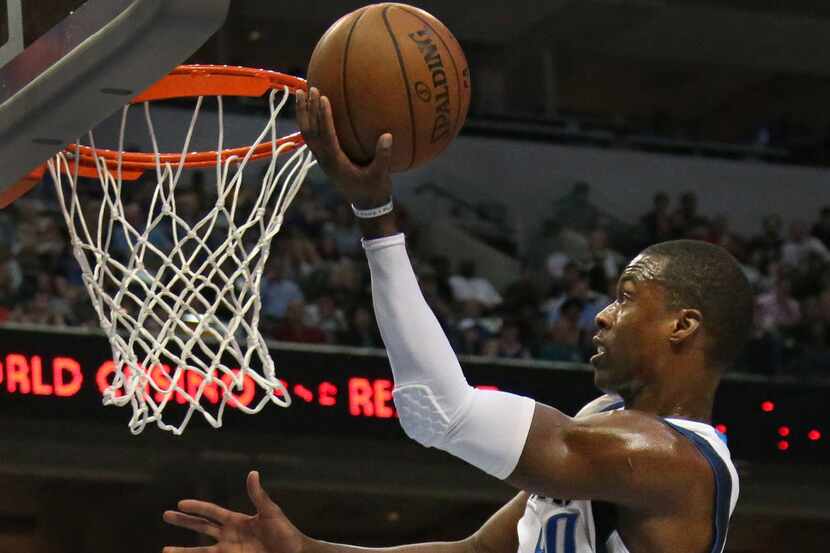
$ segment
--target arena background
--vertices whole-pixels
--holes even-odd
[[[667,0],[515,0],[509,3],[425,1],[417,4],[445,22],[462,43],[472,68],[473,100],[469,122],[449,151],[426,167],[397,178],[398,198],[412,242],[418,270],[474,384],[525,393],[572,413],[596,394],[579,344],[567,344],[559,313],[569,261],[584,279],[615,250],[625,258],[652,238],[643,220],[659,191],[668,194],[671,235],[703,238],[728,246],[754,275],[760,308],[752,345],[720,389],[714,420],[725,431],[741,472],[742,493],[726,547],[732,553],[821,552],[830,538],[830,426],[826,411],[830,388],[830,261],[817,246],[792,262],[788,257],[803,242],[793,222],[830,248],[830,172],[830,7],[822,2]],[[249,512],[243,476],[256,467],[276,500],[303,531],[317,538],[366,545],[383,545],[466,537],[512,494],[510,489],[445,454],[424,449],[404,439],[390,401],[390,375],[375,332],[365,326],[366,286],[354,230],[322,174],[315,172],[292,210],[294,226],[271,252],[302,293],[305,303],[266,321],[275,359],[295,398],[295,406],[250,417],[231,413],[219,432],[196,420],[180,438],[149,428],[137,438],[127,431],[128,410],[101,407],[99,390],[112,354],[79,287],[48,181],[0,217],[0,553],[158,552],[164,544],[197,545],[196,536],[164,526],[160,515],[182,497],[198,497]],[[330,0],[289,3],[234,0],[227,23],[190,61],[268,67],[302,75],[315,42],[331,22],[362,3]],[[453,297],[447,280],[469,258],[502,295],[502,304],[472,306]],[[263,104],[248,100],[229,103],[229,140],[249,141]],[[175,145],[181,138],[189,104],[174,103],[158,110],[163,137]],[[777,238],[761,227],[772,215],[782,220]],[[799,317],[769,307],[770,297],[798,310]],[[677,210],[683,195],[696,197],[696,211]],[[599,228],[609,243],[593,249],[589,239]],[[190,182],[197,191],[207,177],[193,173]],[[477,328],[479,342],[468,340],[468,329]],[[606,291],[593,285],[593,302]]]

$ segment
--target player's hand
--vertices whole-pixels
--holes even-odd
[[[195,531],[214,539],[216,544],[205,547],[165,547],[162,553],[303,553],[304,547],[310,540],[297,529],[286,517],[278,505],[273,502],[261,486],[258,472],[252,471],[247,478],[247,492],[257,511],[256,515],[252,516],[228,510],[212,503],[193,500],[183,500],[178,503],[179,511],[166,511],[163,516],[164,521],[170,524]]]
[[[326,174],[331,178],[346,197],[348,201],[363,209],[378,207],[388,202],[392,189],[391,179],[389,173],[393,136],[388,133],[379,136],[373,161],[365,166],[358,165],[352,162],[341,148],[336,134],[330,102],[327,97],[321,96],[319,90],[313,87],[306,93],[299,90],[296,95],[296,116],[298,125],[305,141]]]

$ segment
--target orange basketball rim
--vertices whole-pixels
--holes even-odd
[[[260,97],[272,90],[287,90],[292,94],[307,90],[307,83],[304,79],[271,70],[219,65],[182,65],[129,102],[134,105],[148,102],[174,99],[213,96],[244,97]],[[220,150],[183,153],[149,153],[121,151],[72,144],[64,150],[71,160],[67,170],[76,171],[78,176],[90,178],[100,177],[97,163],[105,162],[111,171],[120,170],[120,177],[126,181],[137,180],[146,171],[155,169],[168,163],[190,169],[212,167],[233,158],[245,158],[252,148],[248,145]],[[266,141],[254,147],[249,160],[269,158],[278,147],[281,153],[291,152],[304,144],[302,135],[298,132],[270,141]],[[15,185],[0,193],[0,208],[5,207],[30,190],[42,179],[46,169],[46,163],[36,169]]]

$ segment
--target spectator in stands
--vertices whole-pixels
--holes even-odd
[[[653,209],[641,218],[641,223],[646,243],[645,245],[649,245],[671,239],[673,235],[673,229],[672,218],[669,212],[670,202],[669,196],[665,192],[659,191],[653,198]]]
[[[99,319],[97,314],[83,285],[79,284],[63,276],[59,275],[54,277],[54,289],[61,300],[67,306],[67,322],[73,326],[88,327],[95,327],[99,325]],[[159,316],[164,317],[164,312]]]
[[[760,310],[756,300],[754,314],[753,329],[736,367],[744,368],[752,372],[769,376],[777,372],[783,364],[783,356],[784,342],[777,333],[771,330],[763,329],[760,325]]]
[[[436,255],[429,258],[428,264],[434,272],[435,276],[437,292],[444,300],[448,302],[452,301],[452,288],[450,287],[449,280],[452,275],[451,262],[446,256],[440,255]]]
[[[111,250],[120,260],[125,261],[132,255],[132,248],[130,244],[135,245],[137,241],[136,234],[140,235],[144,232],[147,221],[147,215],[138,202],[129,202],[124,207],[124,219],[133,229],[128,232],[121,223],[114,225],[111,246]],[[163,252],[171,252],[173,245],[170,225],[165,223],[164,225],[155,226],[149,233],[149,243],[157,247]],[[152,254],[148,254],[145,259],[150,267],[154,267],[152,261],[158,264],[161,260]]]
[[[203,214],[202,211],[202,200],[199,192],[203,189],[201,186],[199,188],[193,187],[183,190],[178,190],[175,197],[176,203],[176,215],[191,226],[195,225]],[[200,179],[194,176],[198,183]]]
[[[825,286],[818,295],[807,299],[803,305],[805,331],[801,345],[802,350],[798,364],[799,371],[818,377],[827,377],[830,373],[828,369],[830,365],[830,282],[825,282]],[[825,281],[830,281],[830,272],[829,274]]]
[[[12,256],[9,248],[6,244],[0,243],[0,323],[8,319],[15,305],[18,301],[23,278],[22,272],[16,259]]]
[[[590,257],[588,264],[589,270],[596,268],[599,275],[602,285],[598,290],[605,291],[607,281],[613,279],[617,278],[625,264],[625,259],[622,254],[610,248],[608,242],[608,236],[606,230],[602,228],[597,228],[592,230],[589,237]]]
[[[365,274],[369,270],[364,269],[362,265],[359,268],[352,259],[346,258],[342,258],[340,261],[333,265],[329,274],[328,289],[333,296],[337,305],[342,306],[347,308],[352,305],[363,301],[362,292],[362,280]]]
[[[709,231],[706,241],[723,247],[728,250],[739,259],[744,257],[741,238],[730,230],[729,220],[725,214],[720,214],[713,217],[708,229]]]
[[[708,228],[708,220],[703,216],[698,213],[698,199],[694,192],[688,191],[681,195],[679,208],[672,215],[672,225],[675,238],[684,238],[691,237],[692,233],[699,232],[701,228]]]
[[[621,268],[622,256],[609,247],[607,229],[597,208],[590,204],[590,186],[580,183],[554,207],[558,218],[547,221],[548,234],[527,263],[537,274],[527,271],[504,291],[502,303],[492,303],[499,293],[489,281],[479,289],[474,265],[452,276],[447,258],[433,257],[428,264],[415,262],[423,293],[459,353],[524,359],[531,350],[548,359],[584,362],[596,313],[609,301],[603,286]],[[654,198],[654,209],[640,220],[649,241],[662,241],[675,231],[723,245],[744,262],[758,292],[756,333],[746,355],[751,368],[772,373],[784,367],[825,374],[830,362],[830,277],[827,240],[830,236],[830,205],[822,209],[809,237],[803,224],[795,224],[785,245],[780,216],[764,217],[763,232],[747,245],[729,231],[727,218],[717,217],[710,223],[698,214],[695,194],[685,194],[680,208],[670,215],[668,195],[659,192]],[[302,193],[287,215],[294,219],[277,238],[262,284],[263,332],[285,340],[340,343],[363,347],[383,347],[367,301],[367,272],[347,256],[360,254],[359,237],[347,205],[335,196],[325,205],[321,194],[311,189]],[[69,250],[58,212],[36,197],[27,197],[0,214],[0,323],[5,315],[20,322],[98,326],[97,316],[82,286],[77,263]],[[182,191],[183,200],[177,196],[179,213],[192,222],[211,200],[195,190]],[[126,218],[140,231],[146,218],[137,200],[151,187],[136,187],[125,206]],[[91,195],[82,202],[83,215],[95,226],[102,203]],[[124,233],[115,230],[114,249],[128,255]],[[163,231],[150,239],[165,250],[171,237]],[[541,290],[550,285],[554,291],[540,312]],[[305,307],[303,297],[318,298]],[[463,290],[455,303],[456,288]],[[243,203],[254,200],[249,193]],[[137,312],[139,305],[126,306]]]
[[[336,245],[337,251],[342,255],[350,257],[355,257],[361,253],[362,249],[360,240],[362,236],[361,232],[350,209],[344,202],[335,207],[333,222],[326,223],[324,230],[324,234],[332,237]]]
[[[798,325],[801,321],[801,311],[799,303],[791,294],[791,281],[786,278],[780,278],[773,289],[758,296],[756,300],[756,306],[755,319],[756,331],[749,346],[750,350],[756,353],[754,360],[756,364],[756,369],[765,372],[782,370],[785,360],[785,356],[792,353],[792,341]]]
[[[562,307],[568,299],[577,299],[582,309],[579,320],[579,327],[584,330],[593,331],[595,327],[595,317],[610,301],[605,294],[592,290],[589,284],[587,273],[580,273],[579,277],[573,281],[563,296],[548,301],[542,307],[545,312],[549,328],[553,327],[560,317]]]
[[[783,277],[785,272],[781,260],[781,247],[783,243],[783,238],[781,234],[782,222],[778,215],[768,215],[762,219],[762,233],[750,239],[746,254],[747,264],[753,277],[750,281],[756,291],[768,291],[774,288],[779,279]]]
[[[346,345],[357,347],[377,348],[383,347],[379,332],[376,324],[369,309],[364,305],[358,305],[352,309],[349,319],[349,327],[340,337],[340,343]]]
[[[279,243],[280,252],[285,255],[290,264],[297,272],[296,278],[300,279],[312,273],[321,263],[321,258],[317,250],[316,244],[300,230],[294,229],[286,229],[286,233]]]
[[[269,259],[266,266],[266,270],[262,280],[262,302],[264,315],[275,320],[282,319],[286,314],[288,306],[291,302],[303,301],[304,295],[297,283],[286,276],[286,260],[282,257],[276,256]]]
[[[485,355],[511,359],[527,359],[531,357],[530,352],[522,341],[520,328],[515,322],[507,322],[502,327],[496,337],[489,342],[489,347],[485,347]]]
[[[523,265],[519,278],[511,283],[504,289],[503,296],[503,309],[507,312],[516,313],[528,308],[535,311],[542,300],[541,284],[535,272],[527,265]]]
[[[331,273],[340,261],[341,257],[338,251],[333,237],[329,236],[324,233],[315,243],[315,248],[318,255],[316,264],[311,269],[302,279],[302,288],[304,292],[311,297],[316,297],[328,292],[331,288],[329,282]],[[281,245],[275,247],[281,248]]]
[[[761,267],[771,260],[778,260],[781,256],[781,245],[785,242],[782,231],[784,224],[780,215],[774,214],[766,215],[761,220],[761,233],[753,238],[750,242],[750,247],[754,253],[760,256],[759,262],[755,265]]]
[[[309,326],[319,328],[325,336],[325,342],[332,344],[337,342],[338,337],[344,333],[348,327],[343,311],[336,305],[331,295],[326,294],[321,296],[313,303],[306,307],[306,321]]]
[[[15,254],[24,276],[24,283],[35,280],[38,273],[45,271],[53,271],[55,267],[50,266],[49,262],[53,260],[65,239],[62,235],[57,243],[50,243],[45,240],[43,235],[54,222],[56,215],[48,211],[44,203],[36,199],[24,199],[18,202],[20,218],[17,225],[17,237]]]
[[[30,300],[19,304],[10,314],[8,320],[12,322],[39,325],[58,326],[60,327],[68,325],[65,318],[66,311],[55,305],[48,291],[37,291]]]
[[[791,223],[789,239],[782,245],[781,252],[781,259],[785,267],[798,270],[803,269],[809,257],[815,256],[825,263],[830,263],[830,250],[817,238],[808,234],[808,230],[806,224],[802,221],[795,221]]]
[[[777,283],[774,289],[757,297],[758,315],[758,324],[762,329],[781,332],[792,329],[801,321],[801,311],[799,302],[791,295],[791,281],[783,277]]]
[[[827,249],[830,249],[830,205],[823,207],[820,212],[819,219],[814,225],[812,229],[812,236],[820,240]]]
[[[572,190],[566,195],[554,202],[553,207],[553,219],[563,226],[583,233],[587,233],[596,226],[600,215],[599,209],[590,202],[590,185],[584,181],[578,181],[573,186]]]
[[[578,298],[568,298],[560,305],[560,315],[546,335],[540,351],[541,358],[553,361],[561,361],[580,362],[584,361],[581,349],[582,331],[580,322],[584,308],[584,303]]]
[[[484,349],[485,339],[480,328],[468,319],[461,322],[458,326],[458,330],[453,348],[458,355],[481,355]]]
[[[317,250],[320,258],[319,263],[321,265],[339,261],[341,257],[335,238],[330,233],[324,233],[317,242]]]
[[[493,344],[489,342],[498,332],[502,324],[502,319],[495,317],[486,317],[483,312],[483,304],[475,300],[469,300],[460,304],[460,310],[456,319],[455,328],[451,336],[455,336],[455,348],[458,354],[475,355],[480,355],[484,353],[485,347],[489,343],[490,351],[494,351]]]
[[[500,314],[512,320],[518,325],[525,344],[532,351],[538,351],[540,340],[546,329],[544,320],[539,311],[539,307],[544,297],[543,292],[546,282],[539,274],[531,270],[530,266],[525,265],[519,278],[507,286],[503,293],[503,303],[499,310]]]
[[[305,302],[301,299],[296,299],[288,302],[284,317],[276,327],[273,337],[278,340],[290,342],[309,343],[326,343],[326,337],[322,330],[314,326],[309,325],[306,320]]]
[[[286,227],[296,229],[305,235],[313,239],[319,238],[326,223],[331,220],[331,215],[322,202],[314,192],[313,187],[307,186],[303,186],[291,206],[286,215]]]
[[[502,298],[491,282],[487,278],[476,275],[476,265],[474,261],[470,260],[461,262],[458,274],[452,276],[449,280],[449,284],[451,288],[454,300],[460,303],[470,301],[476,301],[486,308],[492,308],[502,303]]]
[[[418,272],[418,276],[419,284],[426,302],[432,310],[442,327],[448,335],[451,333],[451,322],[454,317],[451,305],[448,297],[442,296],[435,273],[431,266],[427,266]]]

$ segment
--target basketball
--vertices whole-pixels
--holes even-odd
[[[308,68],[308,87],[316,87],[330,100],[339,141],[344,152],[356,163],[366,163],[372,159],[379,136],[386,132],[393,133],[392,171],[399,172],[414,168],[432,159],[443,151],[457,135],[465,121],[469,107],[471,88],[467,61],[458,41],[442,23],[425,11],[405,4],[383,3],[363,7],[342,17],[327,30],[315,47]]]

